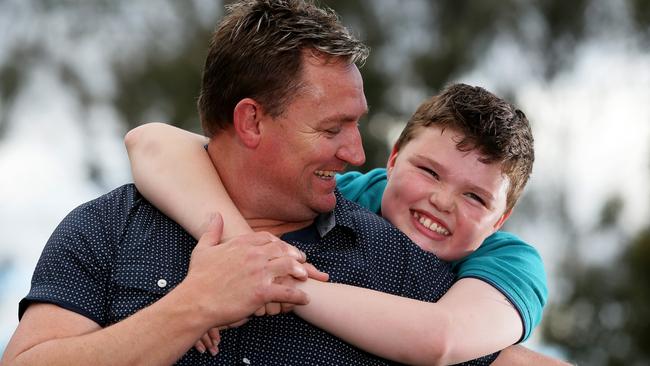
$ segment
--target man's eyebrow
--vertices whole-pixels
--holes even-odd
[[[333,115],[321,120],[321,123],[328,123],[345,122],[358,121],[364,118],[368,115],[368,108],[364,113],[359,116],[350,114],[346,114],[342,113]]]

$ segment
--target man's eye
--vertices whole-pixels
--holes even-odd
[[[326,129],[325,132],[326,133],[333,136],[339,134],[341,132],[341,128],[337,127],[338,128],[334,128]]]
[[[471,193],[466,193],[466,196],[473,200],[474,200],[484,206],[486,205],[484,200],[479,196],[474,193],[469,192]]]

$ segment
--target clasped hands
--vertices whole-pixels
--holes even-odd
[[[295,305],[306,305],[309,300],[307,294],[296,287],[299,283],[310,278],[321,281],[327,281],[328,275],[318,270],[312,265],[306,262],[306,255],[295,247],[266,232],[253,233],[237,236],[220,242],[223,223],[221,217],[217,216],[213,219],[209,229],[200,239],[193,252],[186,281],[199,291],[205,291],[201,298],[207,300],[213,324],[193,346],[201,353],[208,351],[213,355],[217,355],[220,338],[219,330],[242,325],[252,316],[275,315],[291,311]]]

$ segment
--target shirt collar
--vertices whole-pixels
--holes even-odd
[[[328,234],[332,229],[338,225],[354,230],[354,222],[349,213],[354,209],[354,204],[343,197],[337,189],[334,191],[336,198],[336,205],[334,211],[320,214],[315,221],[316,228],[321,238]]]

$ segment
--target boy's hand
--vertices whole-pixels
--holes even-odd
[[[245,318],[237,322],[221,328],[215,327],[210,329],[195,343],[194,348],[201,353],[208,351],[214,356],[218,353],[218,346],[220,342],[220,335],[219,331],[221,330],[239,327],[247,322],[249,318]]]
[[[220,342],[220,336],[218,328],[211,328],[195,343],[194,347],[199,353],[204,353],[208,350],[213,357],[218,353],[218,345]]]

